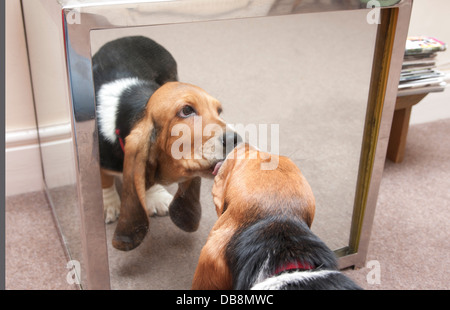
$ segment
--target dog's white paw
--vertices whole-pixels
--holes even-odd
[[[120,207],[121,203],[120,198],[118,194],[114,185],[110,187],[102,190],[103,194],[103,199],[104,213],[105,223],[111,223],[117,220],[118,217],[120,212]]]
[[[174,197],[161,185],[155,185],[147,190],[146,195],[146,210],[148,215],[151,216],[157,215],[160,216],[164,216],[168,215],[169,206]]]

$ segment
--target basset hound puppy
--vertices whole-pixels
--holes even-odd
[[[212,177],[216,166],[236,144],[240,138],[235,132],[227,129],[227,125],[220,115],[222,108],[221,103],[199,87],[177,81],[177,65],[171,54],[162,46],[150,39],[140,36],[120,38],[104,45],[93,57],[93,65],[99,135],[100,159],[105,219],[106,223],[118,220],[113,239],[113,247],[126,251],[136,248],[142,241],[149,228],[149,216],[169,214],[173,222],[182,229],[189,232],[197,230],[201,214],[201,208],[199,200],[201,177]],[[114,175],[122,175],[122,191],[120,199],[115,187]],[[178,183],[178,190],[173,198],[162,185]]]
[[[310,229],[315,213],[315,199],[310,186],[298,168],[289,158],[261,152],[247,144],[241,143],[229,154],[216,175],[212,191],[213,199],[218,217],[201,252],[192,285],[192,289],[274,289],[278,290],[297,289],[360,289],[351,280],[338,271],[335,255]],[[279,163],[275,169],[261,170],[262,165],[275,157]]]

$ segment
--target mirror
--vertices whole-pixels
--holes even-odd
[[[66,251],[67,263],[74,261],[70,265],[66,265],[71,273],[71,281],[75,284],[82,284],[84,269],[82,253],[81,225],[79,213],[74,146],[72,131],[71,116],[65,66],[63,43],[61,35],[61,28],[48,14],[46,7],[57,8],[57,3],[46,2],[45,4],[32,0],[24,0],[22,2],[27,38],[27,43],[33,83],[33,90],[38,128],[43,172],[48,200],[53,212],[56,224],[61,234],[61,240]]]
[[[151,38],[166,48],[177,60],[179,80],[199,86],[221,101],[224,109],[222,116],[231,125],[257,126],[259,135],[279,132],[269,141],[267,150],[290,157],[298,166],[312,187],[316,200],[316,213],[312,229],[329,247],[336,251],[348,246],[371,73],[375,38],[377,27],[366,22],[367,11],[346,11],[220,21],[216,21],[91,31],[91,50],[93,55],[105,43],[124,36],[141,35]],[[201,191],[202,217],[198,231],[191,233],[183,232],[172,223],[169,217],[155,217],[150,220],[150,230],[144,242],[132,252],[121,252],[112,247],[111,241],[116,223],[106,225],[111,285],[112,289],[189,289],[200,251],[210,230],[217,218],[211,195],[212,181],[203,179]],[[177,187],[169,186],[173,194]]]

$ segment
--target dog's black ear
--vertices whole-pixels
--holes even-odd
[[[125,156],[123,170],[123,181],[120,213],[112,243],[115,248],[120,250],[127,251],[131,250],[137,247],[146,236],[149,226],[149,221],[145,206],[146,202],[146,189],[154,184],[154,172],[156,164],[151,162],[151,141],[150,137],[153,130],[153,125],[147,121],[144,125],[135,127],[127,137],[124,150]]]
[[[175,195],[174,198],[169,207],[169,214],[174,224],[176,224],[181,229],[187,232],[193,232],[198,229],[201,216],[200,194],[201,180],[199,176],[182,183],[179,183],[178,190]]]

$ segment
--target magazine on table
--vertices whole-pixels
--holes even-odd
[[[415,75],[411,75],[401,76],[400,81],[400,83],[404,83],[406,82],[424,79],[437,78],[444,77],[445,75],[441,72],[436,71],[432,71],[428,73],[422,73]]]
[[[422,55],[431,54],[440,51],[446,51],[446,44],[443,42],[432,37],[422,36],[411,36],[407,38],[406,46],[405,55]]]
[[[431,92],[444,91],[446,84],[444,80],[445,74],[436,69],[436,58],[438,53],[447,50],[447,45],[443,42],[433,37],[421,36],[412,36],[407,39],[405,52],[398,89],[399,89],[398,96],[403,96],[409,94],[414,94]]]

